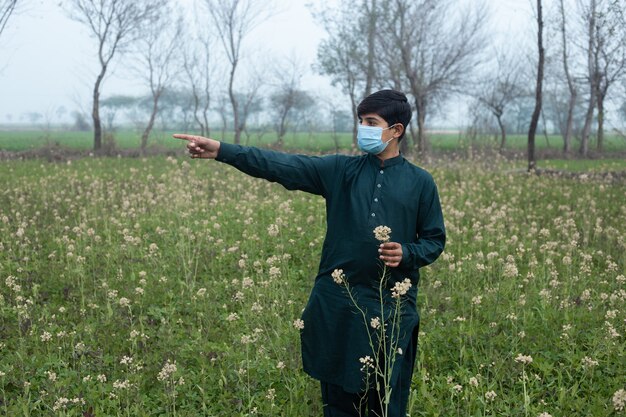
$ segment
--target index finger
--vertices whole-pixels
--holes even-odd
[[[401,245],[400,243],[394,242],[385,242],[380,244],[380,248],[387,249],[396,249],[400,247]]]
[[[205,142],[206,140],[207,139],[201,136],[185,134],[173,134],[173,137],[179,139],[190,141],[201,142]]]

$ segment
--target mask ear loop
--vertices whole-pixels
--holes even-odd
[[[392,140],[396,139],[396,138],[392,136],[388,141],[382,143],[386,144],[390,143]],[[396,126],[397,124],[398,123],[394,124],[384,129],[385,130],[387,130],[392,128]]]

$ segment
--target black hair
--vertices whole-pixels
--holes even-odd
[[[399,142],[403,138],[406,131],[412,115],[411,107],[405,94],[399,91],[389,89],[387,90],[381,90],[371,94],[361,101],[357,108],[357,114],[359,118],[363,115],[371,113],[376,114],[385,120],[389,126],[400,123],[404,126],[404,130],[402,134],[399,138]]]

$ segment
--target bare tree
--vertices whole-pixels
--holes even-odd
[[[263,101],[259,94],[263,85],[263,77],[259,74],[253,74],[251,78],[248,80],[248,84],[243,93],[239,96],[238,100],[241,104],[239,123],[238,127],[235,129],[241,132],[246,130],[248,126],[248,122],[251,116],[260,112],[263,110]]]
[[[240,133],[246,133],[248,128],[248,121],[251,116],[257,114],[263,110],[262,99],[259,94],[262,86],[261,78],[257,76],[253,76],[249,81],[247,86],[241,89],[243,93],[239,92],[235,94],[235,98],[239,105],[238,129]],[[230,100],[229,96],[219,96],[216,108],[222,123],[221,135],[224,139],[230,121],[234,120],[233,115],[227,105]]]
[[[535,139],[538,122],[541,112],[545,58],[545,49],[543,43],[543,38],[544,26],[542,0],[536,0],[537,43],[538,57],[535,94],[535,104],[529,127],[528,136],[528,171],[534,171],[536,167],[535,146]]]
[[[141,30],[146,22],[153,20],[154,16],[158,14],[164,4],[164,0],[140,0],[136,1],[116,0],[66,0],[65,5],[71,18],[87,26],[91,36],[96,39],[97,52],[100,68],[93,89],[92,115],[94,131],[94,150],[99,151],[102,147],[102,125],[100,115],[100,96],[102,84],[105,76],[113,59],[117,54],[125,51],[131,43],[141,35]]]
[[[139,77],[143,78],[150,91],[151,98],[149,118],[141,137],[140,148],[142,155],[146,150],[149,136],[154,126],[159,109],[160,100],[166,88],[170,87],[175,75],[173,66],[177,64],[177,60],[180,49],[180,41],[183,23],[181,17],[177,17],[167,4],[158,15],[154,16],[152,21],[145,28],[142,35],[135,44],[133,55],[137,57],[137,64],[134,68]]]
[[[274,69],[274,77],[276,80],[273,87],[273,92],[270,97],[270,102],[272,105],[272,111],[275,115],[277,138],[277,146],[282,148],[284,138],[289,127],[290,117],[294,111],[311,105],[312,99],[309,94],[301,89],[301,80],[304,73],[303,69],[299,64],[296,57],[294,56],[282,63],[278,63]]]
[[[359,7],[355,7],[354,1],[344,0],[336,7],[329,7],[314,12],[314,16],[323,26],[328,34],[328,38],[322,41],[318,48],[318,69],[321,74],[330,76],[333,85],[339,85],[350,100],[351,110],[353,117],[353,143],[356,147],[356,135],[358,120],[356,108],[361,99],[370,94],[378,76],[377,52],[379,19],[381,15],[381,0],[363,0],[359,3]]]
[[[563,153],[566,154],[570,152],[574,112],[577,100],[578,93],[578,89],[570,69],[570,57],[568,45],[569,41],[567,31],[567,17],[563,0],[559,0],[560,23],[559,28],[560,35],[563,70],[567,84],[569,95],[567,114],[563,136]]]
[[[592,124],[594,112],[596,105],[599,80],[598,67],[596,26],[597,12],[597,4],[596,0],[590,0],[588,7],[584,3],[579,3],[582,13],[582,17],[586,24],[587,31],[586,36],[587,77],[589,92],[588,104],[583,127],[581,134],[581,143],[579,151],[585,157],[588,153],[588,142]]]
[[[486,74],[484,79],[478,84],[477,89],[474,95],[477,99],[496,119],[500,132],[500,150],[504,149],[506,142],[506,129],[503,118],[506,108],[513,102],[525,93],[520,85],[520,79],[521,75],[519,62],[509,54],[500,52],[496,52],[495,57],[495,74],[491,73]]]
[[[272,8],[257,0],[204,0],[214,25],[217,30],[230,65],[228,88],[228,96],[232,107],[234,132],[234,142],[239,144],[244,124],[242,122],[242,109],[235,90],[235,82],[236,72],[242,56],[242,45],[245,38],[257,24],[264,20],[269,14]]]
[[[588,155],[589,139],[593,122],[594,111],[597,110],[597,150],[602,152],[604,140],[605,104],[609,89],[626,74],[626,20],[624,16],[626,0],[579,0],[578,4],[581,21],[586,29],[584,36],[585,41],[583,47],[587,62],[585,78],[587,82],[589,93],[587,108],[581,139],[580,153],[584,156]]]
[[[209,121],[209,116],[212,99],[212,91],[216,65],[214,64],[213,49],[213,40],[211,32],[201,27],[196,30],[197,35],[195,37],[191,34],[185,37],[192,40],[186,46],[184,53],[184,71],[191,88],[191,92],[193,99],[193,111],[194,119],[200,129],[201,136],[210,136],[211,132]]]
[[[597,151],[603,151],[604,138],[605,102],[609,89],[626,74],[626,20],[624,14],[626,7],[626,0],[598,0],[591,3],[598,8],[591,13],[596,15],[593,20],[595,24],[594,31],[595,32],[593,50],[593,71],[595,78],[593,85],[596,90],[597,121],[598,125],[597,138]]]
[[[0,37],[7,25],[9,19],[14,12],[15,12],[18,1],[16,0],[0,0]]]
[[[450,95],[458,92],[469,83],[472,72],[482,60],[481,54],[487,44],[484,34],[484,29],[487,18],[487,10],[482,2],[473,2],[467,10],[460,10],[459,2],[455,0],[387,0],[385,8],[388,14],[384,19],[384,24],[379,23],[378,27],[381,32],[382,51],[389,52],[384,61],[392,62],[400,59],[407,88],[413,97],[415,109],[417,114],[418,138],[417,142],[418,152],[423,154],[427,152],[426,121],[427,113]]]

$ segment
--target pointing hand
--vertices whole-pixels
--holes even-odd
[[[174,134],[172,137],[188,141],[187,146],[188,151],[191,157],[192,158],[215,159],[218,154],[220,146],[220,142],[213,139],[195,135],[181,134]]]

